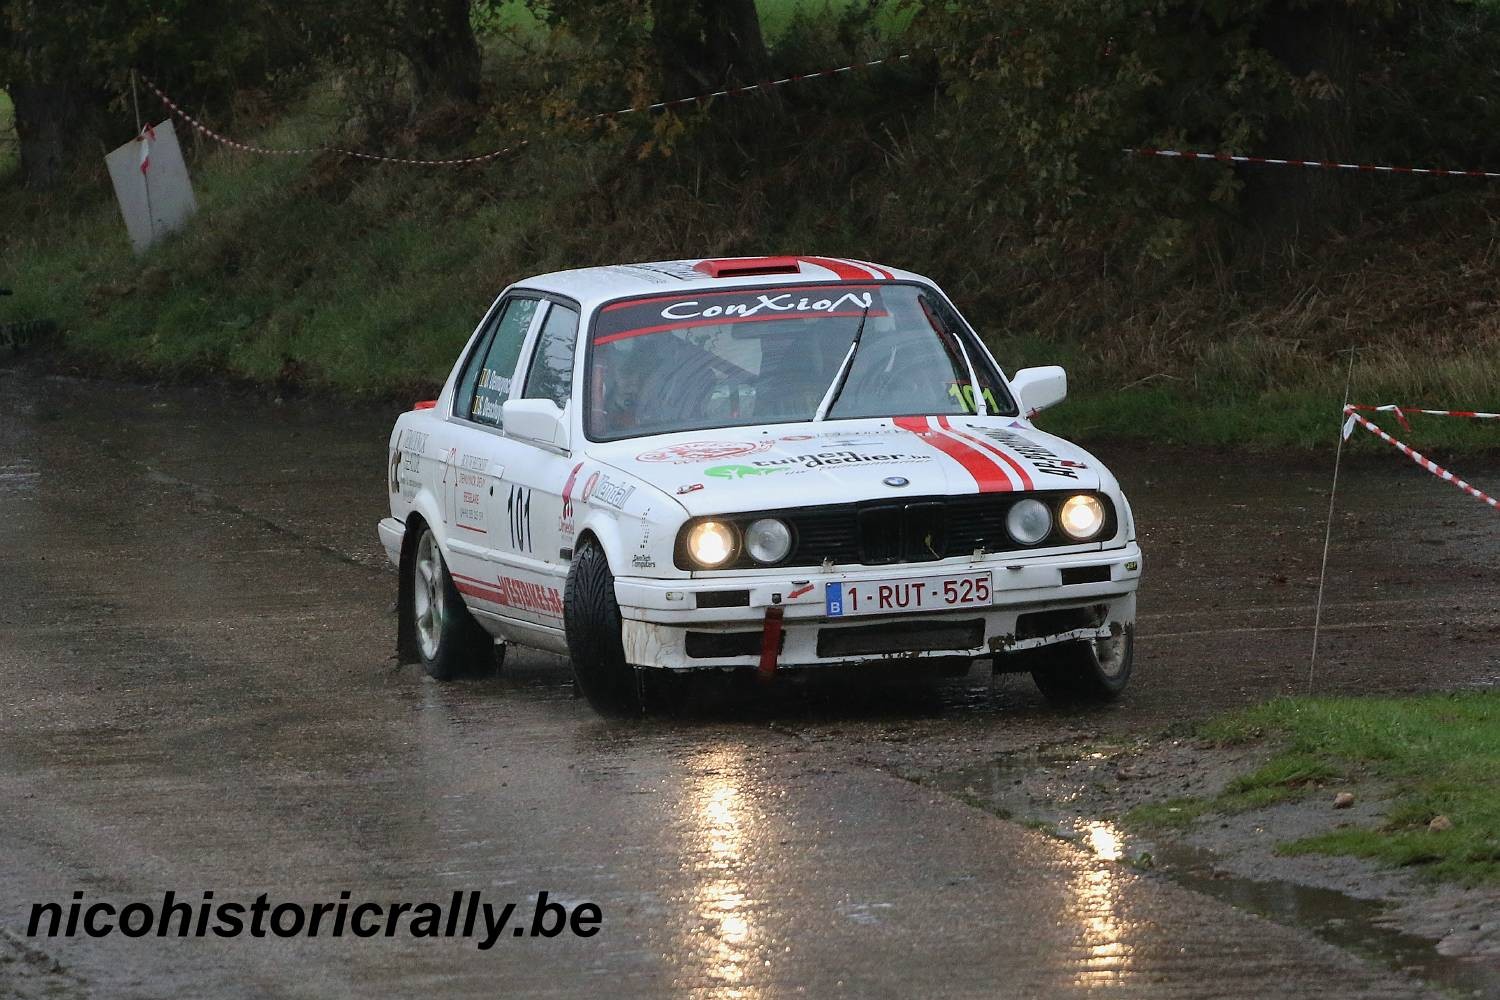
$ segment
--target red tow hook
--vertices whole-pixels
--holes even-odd
[[[777,668],[783,632],[784,606],[778,603],[767,608],[763,628],[759,669],[759,676],[766,682],[774,678]]]

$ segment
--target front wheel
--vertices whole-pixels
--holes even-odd
[[[1048,700],[1057,704],[1100,703],[1116,700],[1127,686],[1133,666],[1133,625],[1126,625],[1118,632],[1104,639],[1070,642],[1033,651],[1035,665],[1031,671],[1034,682]]]
[[[410,556],[406,561],[400,604],[401,621],[399,631],[407,641],[400,643],[413,653],[428,675],[439,681],[452,680],[462,675],[480,673],[497,665],[499,656],[494,640],[470,614],[447,569],[435,537],[427,525],[423,525]]]
[[[627,661],[624,653],[620,610],[615,596],[613,576],[606,555],[596,542],[586,539],[576,550],[565,586],[564,617],[566,640],[576,685],[592,707],[601,714],[611,716],[637,715],[642,711],[642,699],[636,671]]]

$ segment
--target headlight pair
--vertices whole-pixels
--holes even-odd
[[[1097,497],[1087,494],[1077,494],[1066,499],[1056,508],[1055,523],[1064,536],[1076,542],[1085,542],[1097,536],[1104,527],[1106,519],[1105,508]],[[1006,517],[1006,527],[1013,540],[1022,545],[1030,546],[1042,543],[1052,532],[1054,523],[1054,510],[1042,501],[1027,497],[1013,504]]]
[[[700,522],[693,527],[687,537],[687,550],[692,559],[703,568],[711,569],[732,563],[742,544],[744,549],[755,562],[764,565],[773,565],[782,561],[790,554],[793,540],[791,529],[787,523],[775,518],[762,518],[750,523],[744,530],[742,540],[735,524],[712,520]]]

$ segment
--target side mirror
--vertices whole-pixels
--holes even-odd
[[[1028,418],[1063,401],[1067,395],[1067,378],[1065,370],[1058,365],[1020,369],[1010,380],[1012,389],[1018,400],[1024,416]]]
[[[566,412],[550,399],[535,398],[510,399],[502,405],[502,424],[504,432],[509,436],[562,450],[570,448],[570,434]]]

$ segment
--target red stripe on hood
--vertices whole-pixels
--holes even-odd
[[[974,479],[981,493],[1014,491],[1014,484],[1004,470],[981,451],[955,438],[933,430],[928,422],[929,418],[915,417],[894,418],[895,425],[918,435],[926,442],[937,448],[961,464]]]
[[[993,453],[1009,465],[1018,474],[1023,490],[1029,491],[1035,489],[1033,481],[1024,467],[1006,452],[992,443],[959,430],[952,428],[947,417],[938,417],[939,426],[951,433],[970,441],[982,448]]]

